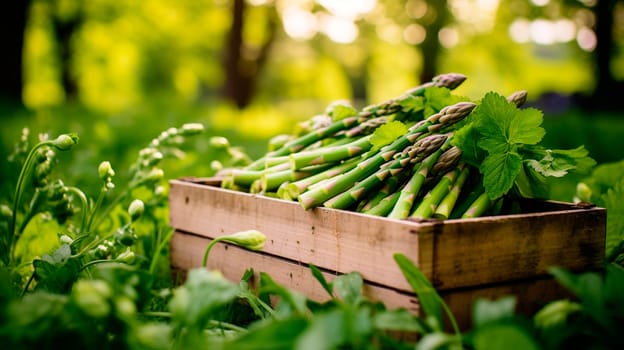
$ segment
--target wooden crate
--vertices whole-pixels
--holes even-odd
[[[416,222],[376,217],[347,211],[319,207],[305,212],[298,203],[222,189],[213,183],[187,180],[172,180],[170,184],[170,225],[177,229],[171,244],[172,268],[183,271],[200,266],[206,246],[213,237],[249,229],[256,229],[266,234],[268,239],[262,252],[253,252],[226,244],[219,244],[212,249],[208,266],[220,270],[228,278],[237,282],[247,268],[253,267],[256,272],[267,272],[278,282],[306,294],[310,298],[322,301],[328,297],[307,268],[310,263],[322,269],[328,279],[341,273],[356,271],[361,273],[365,281],[365,294],[372,299],[383,301],[389,308],[402,307],[418,313],[418,303],[392,256],[400,252],[409,257],[431,281],[447,302],[463,326],[469,325],[471,302],[478,297],[496,297],[511,294],[518,295],[520,311],[531,312],[545,302],[564,296],[564,291],[548,276],[547,267],[561,266],[577,271],[598,268],[603,264],[606,223],[606,209],[591,206],[579,207],[569,203],[530,201],[524,214],[496,216],[473,219]]]

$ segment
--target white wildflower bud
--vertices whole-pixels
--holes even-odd
[[[110,178],[114,176],[115,172],[112,167],[109,161],[105,161],[101,162],[98,168],[98,173],[100,178],[105,181],[110,181]]]
[[[144,202],[138,199],[134,199],[129,206],[128,211],[129,216],[130,214],[131,221],[135,221],[141,217],[144,212]]]
[[[230,147],[230,144],[227,138],[220,136],[215,136],[210,138],[210,145],[215,148],[220,149],[226,149]]]
[[[263,248],[266,241],[266,236],[261,232],[257,230],[248,230],[244,231],[241,231],[230,235],[219,237],[219,239],[228,242],[232,243],[250,250],[260,250]]]
[[[52,140],[52,145],[58,149],[63,151],[71,149],[74,145],[78,143],[79,137],[75,134],[63,134],[59,136],[53,142]]]
[[[181,135],[186,136],[190,136],[202,133],[204,131],[204,127],[202,124],[198,123],[185,123],[179,130]]]

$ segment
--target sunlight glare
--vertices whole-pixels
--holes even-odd
[[[375,8],[377,1],[375,0],[342,0],[338,1],[334,0],[317,0],[317,2],[327,9],[331,13],[336,16],[341,18],[353,20],[359,18],[358,17],[371,11]]]
[[[514,42],[521,43],[526,43],[530,41],[531,37],[529,31],[530,25],[530,21],[524,18],[518,18],[512,22],[509,28],[509,34],[511,38]]]
[[[353,42],[357,37],[359,33],[358,28],[352,20],[335,16],[323,14],[319,16],[319,23],[320,31],[327,35],[331,40],[337,43],[342,43],[344,44]]]
[[[413,23],[409,25],[404,29],[403,33],[403,37],[405,41],[409,44],[413,45],[417,45],[421,43],[425,40],[426,36],[426,31],[421,25]]]
[[[548,45],[556,43],[556,35],[550,21],[543,19],[537,19],[532,21],[529,27],[530,34],[533,42],[543,45]]]
[[[586,27],[581,27],[578,32],[576,38],[579,47],[585,51],[593,51],[597,44],[597,39],[594,31]]]
[[[499,5],[499,0],[449,0],[449,7],[454,17],[460,21],[468,24],[472,24],[475,30],[479,32],[488,32],[493,28],[496,16],[496,12]]]
[[[531,0],[531,4],[532,3],[537,6],[540,7],[546,6],[550,1],[551,0]]]
[[[457,30],[457,29],[449,27],[444,27],[439,31],[438,36],[441,45],[446,48],[451,48],[455,46],[459,43],[459,34]]]
[[[296,6],[289,6],[284,10],[283,21],[284,29],[287,35],[295,39],[306,40],[311,38],[316,34],[318,25],[316,18],[312,13],[302,10]]]
[[[576,33],[576,29],[575,24],[571,20],[565,19],[561,19],[554,22],[554,30],[557,42],[569,42],[575,39]]]

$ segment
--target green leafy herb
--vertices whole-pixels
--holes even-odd
[[[467,163],[478,167],[483,176],[483,184],[489,199],[494,200],[503,196],[515,185],[521,195],[531,197],[544,195],[544,177],[562,177],[572,170],[582,172],[590,169],[596,164],[588,155],[587,151],[583,146],[570,150],[554,150],[546,149],[539,144],[546,132],[541,126],[543,119],[542,112],[532,108],[520,109],[513,103],[508,101],[505,97],[494,92],[488,92],[461,128],[455,134],[452,144],[460,148]]]
[[[391,143],[399,137],[407,133],[408,129],[402,122],[396,121],[392,121],[377,128],[373,134],[370,141],[374,148],[378,149],[386,145]]]
[[[463,101],[469,101],[469,99],[465,97],[458,95],[452,94],[450,89],[443,87],[431,87],[425,90],[424,95],[426,102],[424,109],[424,116],[427,117],[438,112],[443,108]]]
[[[333,121],[337,121],[349,117],[357,115],[358,111],[353,106],[346,104],[338,103],[340,104],[332,104],[329,108],[328,114],[332,119]]]

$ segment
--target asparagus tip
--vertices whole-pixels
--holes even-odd
[[[452,90],[456,88],[464,82],[468,78],[464,75],[459,73],[447,73],[436,76],[432,80],[436,86],[445,87]]]
[[[527,99],[527,94],[528,94],[526,90],[520,90],[513,93],[507,97],[507,101],[513,103],[518,107],[522,106],[526,101]]]

